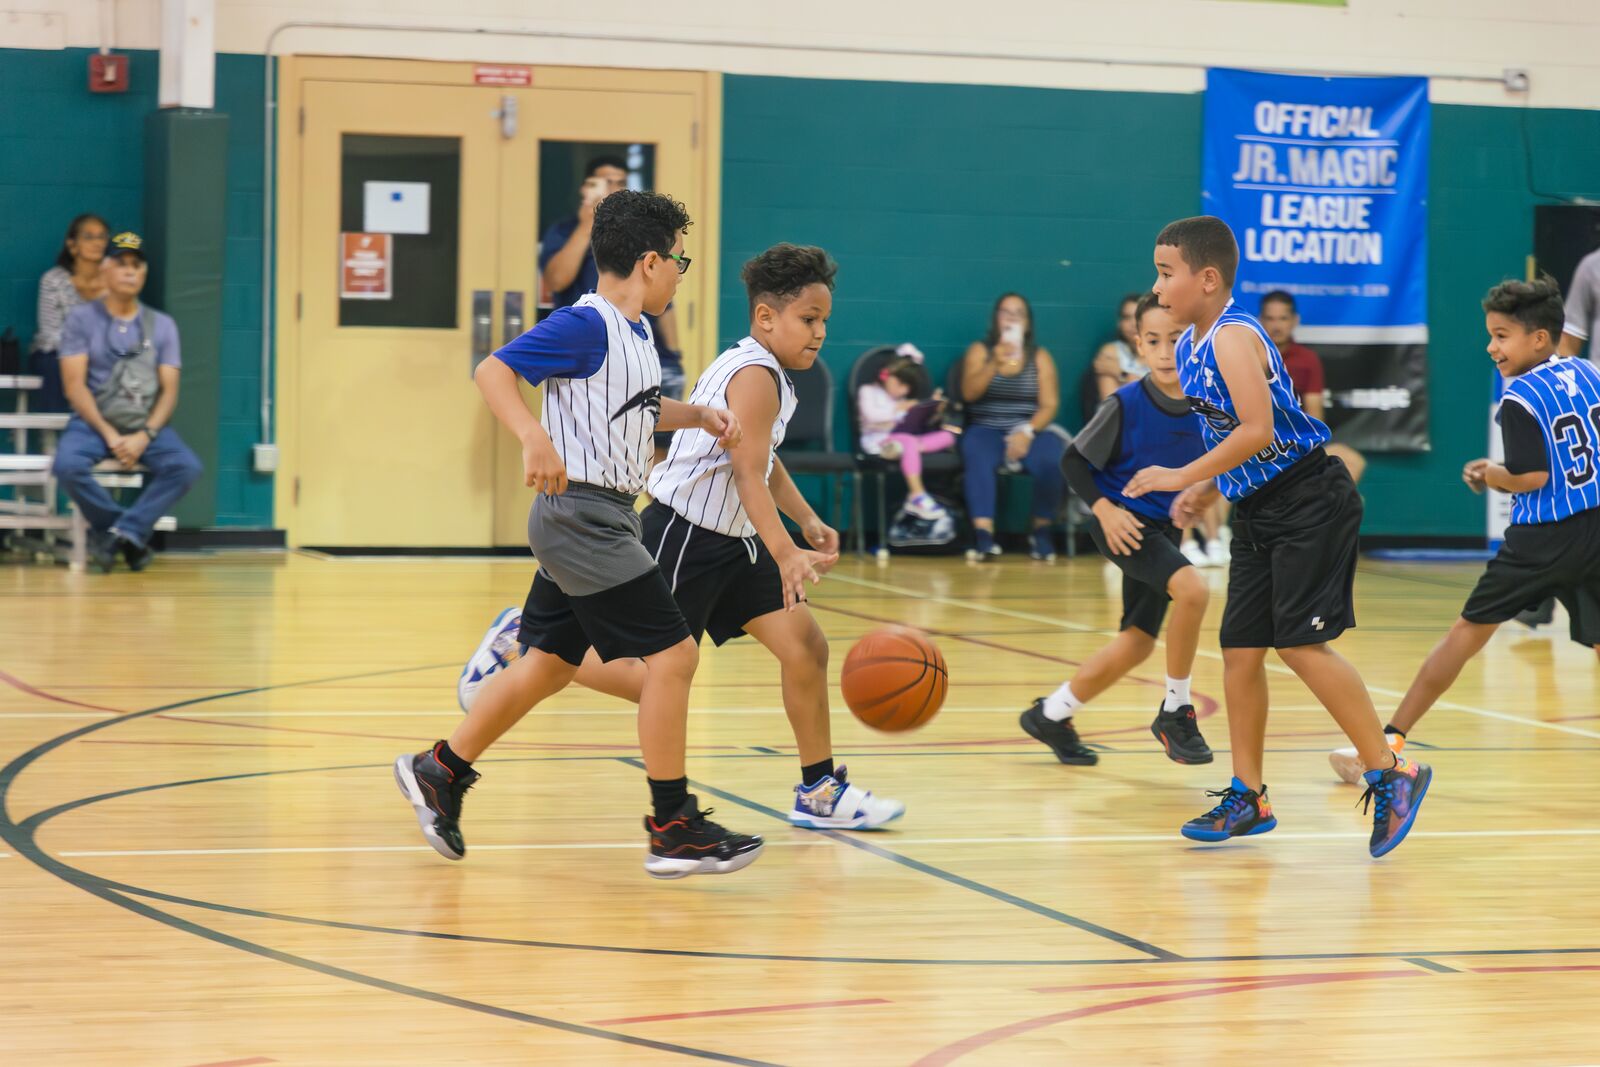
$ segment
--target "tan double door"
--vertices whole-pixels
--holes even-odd
[[[697,143],[704,76],[661,73],[670,91],[651,91],[643,73],[534,69],[531,87],[476,86],[471,65],[301,58],[288,64],[283,122],[295,142],[285,155],[280,236],[296,245],[279,269],[279,435],[284,457],[278,488],[278,519],[296,546],[479,547],[522,544],[529,493],[521,486],[519,450],[482,404],[470,374],[478,360],[537,320],[540,144],[551,141],[653,145],[655,186],[689,202],[706,199]],[[680,342],[687,350],[709,335],[702,272],[687,279],[679,304]],[[287,275],[295,293],[292,308],[282,287]]]

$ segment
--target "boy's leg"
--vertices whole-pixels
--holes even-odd
[[[1170,678],[1188,680],[1191,676],[1199,642],[1200,630],[1209,601],[1209,586],[1193,565],[1187,565],[1173,574],[1167,585],[1167,592],[1172,601],[1166,628],[1166,651],[1167,673]]]
[[[1385,740],[1380,720],[1364,682],[1355,667],[1336,652],[1330,645],[1324,643],[1279,649],[1279,655],[1326,709],[1355,747],[1364,765],[1369,768],[1388,769],[1397,759]]]
[[[1429,654],[1390,721],[1392,726],[1403,735],[1408,735],[1419,720],[1452,685],[1467,662],[1481,651],[1498,628],[1499,623],[1475,623],[1459,617],[1448,633]]]
[[[1225,647],[1223,651],[1224,667],[1224,688],[1234,777],[1259,794],[1264,788],[1264,741],[1268,710],[1268,689],[1265,665],[1266,647],[1247,648]]]
[[[573,679],[578,669],[555,655],[531,648],[527,653],[491,678],[478,693],[472,707],[447,740],[450,751],[468,763],[475,761],[496,741],[520,721],[534,706],[565,688]]]
[[[686,726],[690,686],[698,664],[698,645],[690,638],[685,638],[669,648],[643,658],[646,672],[639,702],[638,733],[647,774],[652,783],[686,778]]]
[[[577,670],[574,681],[585,688],[635,704],[641,701],[648,669],[644,661],[636,658],[626,657],[604,662],[592,648],[586,655],[583,662]]]

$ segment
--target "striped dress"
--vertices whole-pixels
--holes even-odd
[[[1029,356],[1019,374],[1008,377],[997,373],[982,396],[967,404],[968,425],[997,428],[1008,431],[1031,420],[1039,409],[1039,377],[1036,357]]]

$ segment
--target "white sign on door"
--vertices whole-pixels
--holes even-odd
[[[430,184],[423,182],[367,181],[364,185],[364,212],[363,231],[369,233],[425,235],[429,233]]]

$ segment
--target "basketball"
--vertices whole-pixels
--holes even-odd
[[[941,707],[948,688],[948,672],[944,658],[926,634],[910,629],[892,627],[875,630],[860,639],[847,654],[841,677],[841,689],[847,706],[860,721],[874,729],[890,733],[916,729],[932,719]]]

